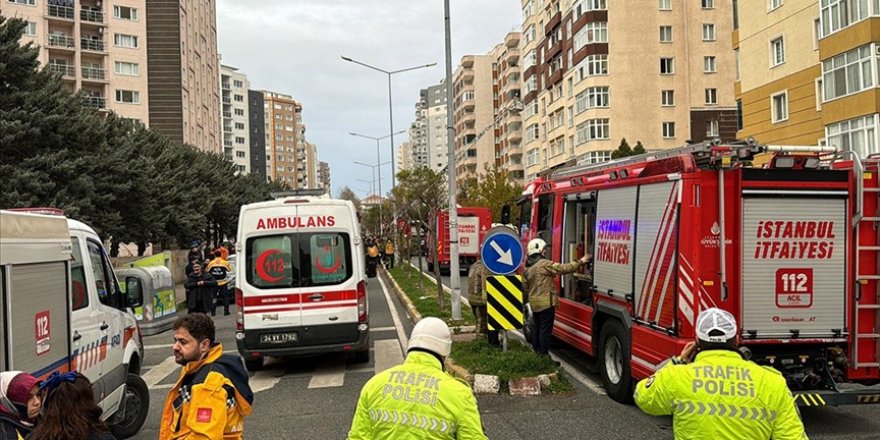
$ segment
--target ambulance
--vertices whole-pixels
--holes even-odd
[[[131,309],[140,305],[134,296],[123,295],[100,238],[91,227],[78,221],[65,218],[59,210],[41,209],[54,215],[0,210],[0,371],[23,370],[41,379],[55,372],[79,371],[90,380],[96,400],[103,411],[103,417],[117,438],[127,438],[136,434],[143,425],[149,410],[149,390],[140,375],[143,352],[141,335]],[[130,286],[129,294],[140,294],[134,286]]]
[[[244,358],[249,370],[261,369],[265,356],[284,357],[346,351],[358,362],[367,362],[369,358],[369,308],[366,288],[365,255],[360,226],[354,205],[349,201],[307,196],[293,196],[241,206],[236,249],[240,260],[236,265],[236,339],[239,352]]]

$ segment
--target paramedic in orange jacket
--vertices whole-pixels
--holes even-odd
[[[159,440],[198,439],[242,439],[244,417],[251,414],[254,396],[248,384],[248,375],[241,358],[235,354],[223,354],[222,344],[215,342],[215,327],[211,318],[204,314],[197,313],[178,318],[174,324],[174,340],[173,351],[176,362],[183,366],[179,379],[169,393],[163,409]]]

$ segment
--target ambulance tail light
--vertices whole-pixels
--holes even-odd
[[[236,317],[236,331],[244,331],[243,321],[244,317],[243,306],[243,301],[242,292],[240,288],[236,288],[235,291]]]
[[[362,280],[357,285],[357,297],[358,319],[359,323],[367,323],[367,301],[366,282]]]

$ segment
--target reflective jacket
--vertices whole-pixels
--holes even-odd
[[[579,260],[565,264],[556,263],[538,255],[530,255],[526,262],[526,267],[523,273],[523,290],[527,296],[527,300],[531,305],[532,312],[539,312],[557,306],[559,301],[555,283],[555,276],[574,273],[582,264]]]
[[[385,254],[389,255],[393,255],[395,252],[395,246],[392,242],[388,242],[385,246]]]
[[[770,367],[764,367],[744,359],[736,352],[724,350],[711,350],[699,353],[693,363],[676,365],[670,362],[650,377],[639,382],[634,395],[635,402],[643,411],[651,415],[672,415],[675,438],[680,439],[795,440],[807,439],[804,429],[791,393],[782,374]]]
[[[362,389],[348,438],[350,440],[364,440],[435,439],[485,440],[476,401],[469,387],[443,371],[439,359],[427,352],[411,351],[407,356],[405,362],[375,375]]]
[[[228,273],[232,271],[232,269],[227,260],[220,258],[216,258],[207,265],[206,270],[217,282],[217,286],[223,286],[227,284]]]
[[[468,273],[468,302],[473,306],[485,306],[487,301],[486,296],[486,283],[490,272],[486,269],[481,260],[479,260],[472,264]]]
[[[234,354],[223,355],[222,345],[217,343],[204,359],[188,363],[182,369],[179,379],[169,393],[163,409],[159,436],[159,440],[196,439],[241,439],[244,417],[252,413],[253,394],[248,384],[247,372],[240,357]]]

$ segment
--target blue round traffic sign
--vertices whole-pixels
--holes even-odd
[[[497,275],[507,275],[515,272],[520,265],[522,261],[524,253],[522,245],[516,233],[508,227],[504,226],[497,226],[488,231],[481,248],[481,259],[485,267],[491,272]]]

